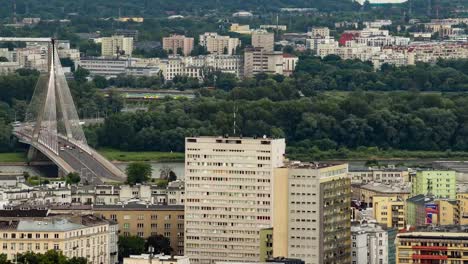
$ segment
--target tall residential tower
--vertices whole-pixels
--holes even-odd
[[[283,166],[283,156],[285,152],[285,139],[256,138],[191,137],[186,139],[185,160],[186,198],[185,209],[185,255],[189,257],[193,263],[211,264],[218,261],[251,262],[260,261],[260,229],[271,227],[272,223],[274,205],[272,192],[273,188],[273,172],[275,168]]]

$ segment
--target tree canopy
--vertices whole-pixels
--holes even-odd
[[[137,183],[142,183],[146,182],[150,179],[152,172],[152,168],[150,164],[142,162],[131,162],[126,168],[127,179],[127,183],[133,185]]]

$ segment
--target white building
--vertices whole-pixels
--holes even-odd
[[[273,208],[273,169],[283,165],[285,149],[285,139],[222,137],[190,137],[186,139],[185,152],[185,169],[186,191],[185,216],[185,255],[189,257],[193,263],[213,264],[218,261],[260,261],[260,229],[272,226]]]
[[[401,184],[409,181],[409,169],[381,168],[374,168],[370,168],[350,170],[349,175],[353,184],[366,184],[372,182],[376,182],[390,184]]]
[[[232,38],[228,36],[221,36],[214,32],[207,32],[199,36],[199,45],[206,47],[207,51],[213,54],[219,54],[217,55],[223,54],[230,55],[235,54],[236,49],[241,44],[239,38]]]
[[[274,33],[271,33],[264,30],[259,30],[252,32],[252,43],[251,43],[254,48],[263,48],[266,52],[270,52],[274,51]]]
[[[294,71],[299,60],[300,59],[296,56],[289,54],[283,54],[283,74],[286,76],[290,76]]]
[[[363,224],[357,224],[351,226],[352,245],[352,264],[388,264],[388,233],[381,226],[376,223],[365,223]]]
[[[115,77],[121,74],[125,74],[127,67],[131,66],[130,60],[124,59],[118,59],[96,58],[81,58],[80,60],[75,62],[76,67],[74,68],[82,67],[90,72],[91,75],[98,75],[110,77]]]
[[[274,74],[278,74],[282,75],[284,67],[283,63],[284,61],[283,57],[283,53],[278,51],[269,51],[265,49],[261,48],[246,48],[244,52],[244,77],[252,77],[260,73]]]

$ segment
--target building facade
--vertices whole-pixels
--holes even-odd
[[[283,53],[281,52],[268,51],[262,48],[246,48],[244,52],[244,77],[252,77],[259,73],[276,74],[283,74],[284,64]]]
[[[271,33],[264,30],[257,30],[259,31],[254,31],[252,34],[252,46],[255,48],[263,48],[266,52],[270,52],[274,51],[274,33]]]
[[[445,198],[456,199],[456,171],[448,171],[432,170],[430,171],[418,171],[411,181],[412,181],[412,190],[411,195],[414,196],[421,194],[424,195],[431,195],[437,198]]]
[[[92,216],[65,216],[61,215],[57,217],[46,216],[36,217],[0,217],[0,237],[1,253],[5,254],[9,260],[14,260],[17,254],[21,254],[30,251],[37,253],[44,253],[50,250],[62,251],[63,255],[69,258],[76,257],[82,257],[87,259],[88,263],[95,264],[110,263],[114,264],[117,258],[117,251],[110,252],[117,249],[116,235],[115,230],[108,221]]]
[[[237,38],[232,38],[228,36],[222,36],[212,32],[207,32],[200,36],[199,40],[199,44],[204,47],[206,47],[206,50],[211,53],[220,55],[223,54],[227,55],[231,55],[235,54],[237,47],[240,46],[240,40]]]
[[[133,41],[134,41],[132,37],[118,36],[112,36],[110,37],[103,37],[101,41],[101,55],[107,57],[109,57],[123,55],[131,56],[133,51]]]
[[[395,228],[400,229],[405,228],[406,224],[406,219],[405,200],[404,200],[397,196],[375,196],[373,199],[373,209],[374,217],[378,223],[388,228]]]
[[[194,38],[186,37],[182,35],[172,35],[169,37],[164,37],[163,40],[163,49],[169,52],[172,52],[174,55],[178,53],[178,51],[181,51],[184,56],[188,56],[192,52],[194,45]]]
[[[124,236],[138,236],[144,238],[154,235],[163,235],[169,239],[175,254],[183,255],[184,245],[184,207],[175,205],[167,206],[139,204],[128,204],[124,205],[93,205],[93,211],[95,215],[118,222],[120,234]]]
[[[275,257],[286,257],[302,259],[307,264],[312,264],[351,263],[351,236],[350,231],[351,215],[350,206],[351,202],[350,187],[350,180],[347,176],[348,164],[334,165],[311,163],[294,163],[275,170],[275,189],[274,193],[276,204],[273,230],[274,248],[273,252]]]
[[[388,233],[379,225],[375,223],[370,223],[362,224],[356,223],[351,226],[352,248],[351,247],[352,260],[351,264],[388,264]]]
[[[190,257],[192,263],[205,263],[210,264],[220,261],[260,261],[260,235],[261,229],[271,227],[274,207],[272,194],[273,186],[273,169],[283,165],[283,156],[285,152],[285,139],[256,138],[190,137],[186,138],[185,157],[186,200],[185,205],[185,255]]]

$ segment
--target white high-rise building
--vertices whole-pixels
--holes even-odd
[[[351,226],[352,246],[351,250],[352,254],[352,264],[388,264],[388,232],[379,225],[375,223],[366,223],[368,224],[355,225]]]
[[[190,137],[186,138],[185,159],[186,198],[185,209],[185,255],[189,257],[192,263],[205,263],[210,264],[220,261],[245,262],[255,262],[260,260],[260,229],[272,226],[273,208],[273,169],[283,165],[283,156],[285,152],[285,139],[257,138]]]

